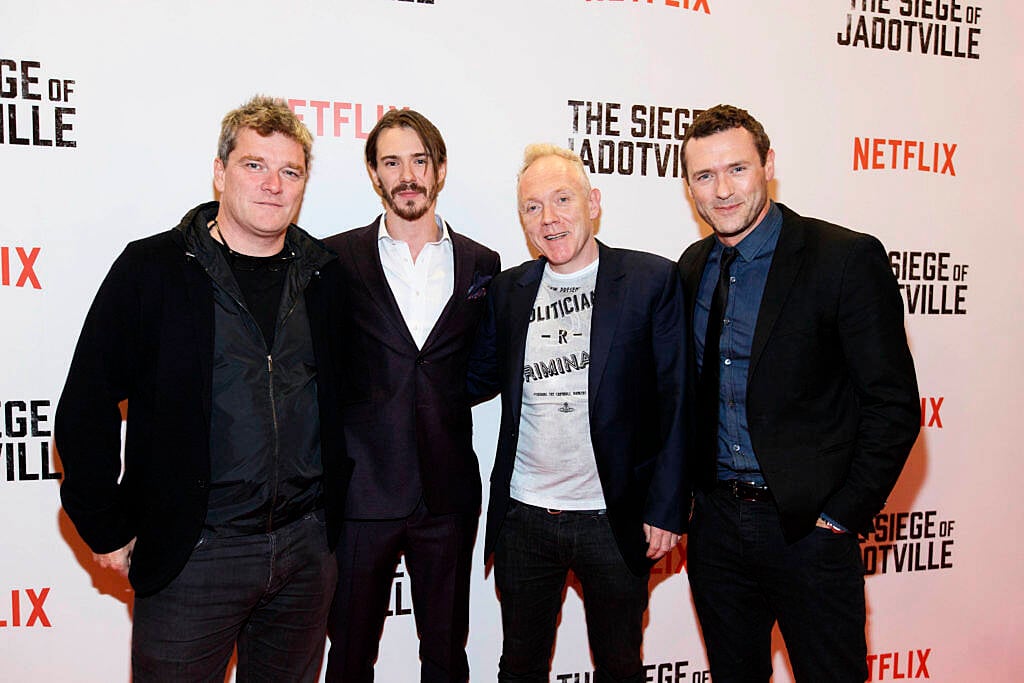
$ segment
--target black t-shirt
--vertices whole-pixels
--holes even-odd
[[[249,256],[235,252],[222,243],[218,242],[243,294],[246,305],[262,332],[268,350],[272,348],[275,336],[277,316],[288,268],[292,258],[286,246],[276,255],[264,257]]]

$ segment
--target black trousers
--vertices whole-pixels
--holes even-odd
[[[649,601],[648,573],[638,576],[631,572],[622,558],[606,514],[564,511],[557,514],[511,500],[494,553],[495,582],[500,594],[503,638],[498,677],[500,683],[547,683],[550,678],[550,664],[567,574],[572,570],[582,585],[588,641],[595,665],[594,683],[643,683],[646,679],[641,653],[644,615]]]
[[[318,511],[271,533],[225,537],[204,533],[182,572],[166,587],[154,595],[135,599],[132,642],[132,670],[135,683],[177,681],[223,682],[226,668],[237,643],[237,682],[262,681],[315,683],[320,675],[328,605],[336,585],[336,565],[328,548],[323,511]]]
[[[742,502],[721,489],[709,494],[697,492],[687,548],[689,580],[715,683],[766,683],[771,677],[771,630],[778,621],[797,683],[861,683],[867,679],[865,623],[864,570],[856,534],[839,534],[817,527],[807,536],[792,544],[785,543],[774,502]]]
[[[411,516],[397,520],[345,520],[336,553],[339,567],[337,587],[328,622],[330,644],[326,677],[327,683],[369,683],[374,680],[374,666],[388,609],[393,578],[400,556],[403,552],[411,586],[413,610],[420,641],[421,679],[422,683],[465,683],[469,678],[469,667],[465,649],[469,625],[469,589],[473,547],[477,531],[478,513],[432,515],[421,502]]]

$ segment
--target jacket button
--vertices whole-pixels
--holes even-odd
[[[418,358],[416,361],[416,365],[419,366],[423,366],[427,364],[426,360],[422,358]]]
[[[207,488],[207,484],[206,480],[202,479],[198,479],[196,483],[197,483],[197,487],[201,490],[205,490]]]

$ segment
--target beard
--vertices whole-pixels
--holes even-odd
[[[389,209],[403,220],[410,221],[415,221],[423,217],[432,206],[437,196],[438,192],[436,187],[429,190],[425,187],[416,183],[402,183],[394,187],[390,192],[382,190],[382,195]],[[421,205],[414,200],[396,200],[395,196],[400,192],[414,191],[422,194],[425,200]]]

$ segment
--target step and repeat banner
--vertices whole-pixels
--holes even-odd
[[[127,241],[174,226],[188,208],[213,197],[212,167],[221,116],[257,92],[286,98],[315,135],[313,169],[298,223],[320,237],[365,224],[382,209],[361,161],[366,134],[386,109],[409,106],[428,115],[447,138],[450,167],[438,210],[454,228],[498,250],[506,267],[530,258],[515,210],[515,178],[524,145],[540,140],[570,146],[580,153],[604,199],[599,237],[608,244],[648,250],[675,260],[686,245],[708,232],[687,200],[681,177],[681,138],[696,113],[722,101],[745,107],[764,123],[777,154],[773,196],[799,212],[876,234],[886,246],[905,301],[906,324],[920,379],[922,431],[906,470],[863,548],[869,609],[869,664],[872,680],[1012,681],[1023,667],[1019,491],[1024,472],[1016,447],[1023,322],[1017,299],[1024,290],[1020,178],[1024,11],[1011,0],[323,0],[223,2],[8,0],[0,13],[0,517],[0,681],[128,681],[132,596],[125,581],[99,570],[58,504],[61,464],[52,442],[55,407],[83,318],[101,279]],[[648,682],[711,681],[686,579],[685,553],[679,548],[654,569],[644,651]],[[399,564],[376,677],[388,683],[417,680],[419,667],[409,580]],[[483,570],[479,539],[473,584],[469,648],[473,682],[494,680],[502,635],[493,577]],[[552,664],[553,682],[590,683],[593,679],[578,584],[569,584]],[[494,401],[475,409],[475,441],[485,481],[493,458],[499,411]],[[776,634],[775,681],[793,680]]]

